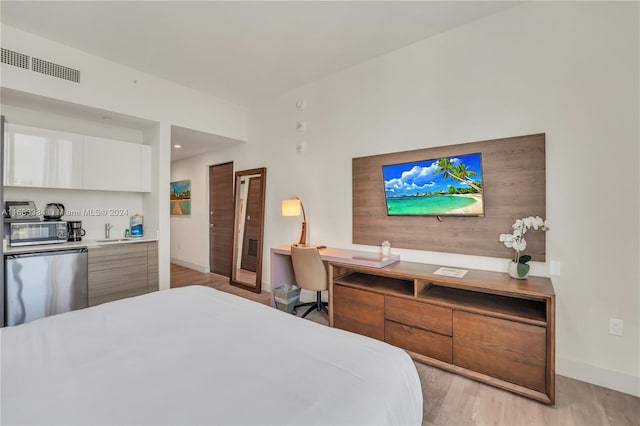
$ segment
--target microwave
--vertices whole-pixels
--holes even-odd
[[[30,221],[28,222],[14,222],[10,223],[9,246],[20,246],[46,244],[59,243],[64,243],[68,240],[67,221]]]

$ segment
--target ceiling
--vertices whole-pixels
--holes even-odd
[[[42,1],[3,1],[0,15],[2,23],[210,94],[244,106],[320,79],[330,74],[450,29],[508,8],[517,2],[491,1],[281,1]]]
[[[193,1],[15,1],[1,0],[0,17],[2,23],[212,95],[246,107],[376,57],[453,28],[498,12],[519,3],[507,1]],[[172,140],[180,142],[181,148],[172,148],[172,161],[223,148],[238,142],[224,137],[172,126]],[[114,125],[133,125],[127,116],[121,120],[110,115]],[[106,113],[92,110],[89,115],[101,119]],[[63,104],[61,108],[74,108]]]

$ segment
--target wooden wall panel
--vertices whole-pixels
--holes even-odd
[[[353,243],[379,246],[384,239],[390,241],[391,247],[507,258],[513,257],[514,251],[505,247],[498,239],[500,233],[509,233],[516,219],[532,215],[546,218],[545,134],[531,135],[507,138],[356,158],[352,159]],[[424,160],[441,157],[468,154],[482,152],[484,217],[442,217],[441,223],[434,216],[387,216],[381,165]],[[531,255],[534,261],[545,261],[545,232],[531,231],[526,235],[527,247],[525,253]]]

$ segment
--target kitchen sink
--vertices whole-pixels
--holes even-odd
[[[123,238],[117,239],[113,238],[115,239],[109,239],[95,240],[96,242],[101,243],[107,243],[120,242],[129,241],[132,239],[128,238]]]

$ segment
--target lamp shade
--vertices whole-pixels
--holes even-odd
[[[282,216],[300,216],[301,212],[301,203],[299,199],[286,199],[282,200],[281,207],[281,212]]]

